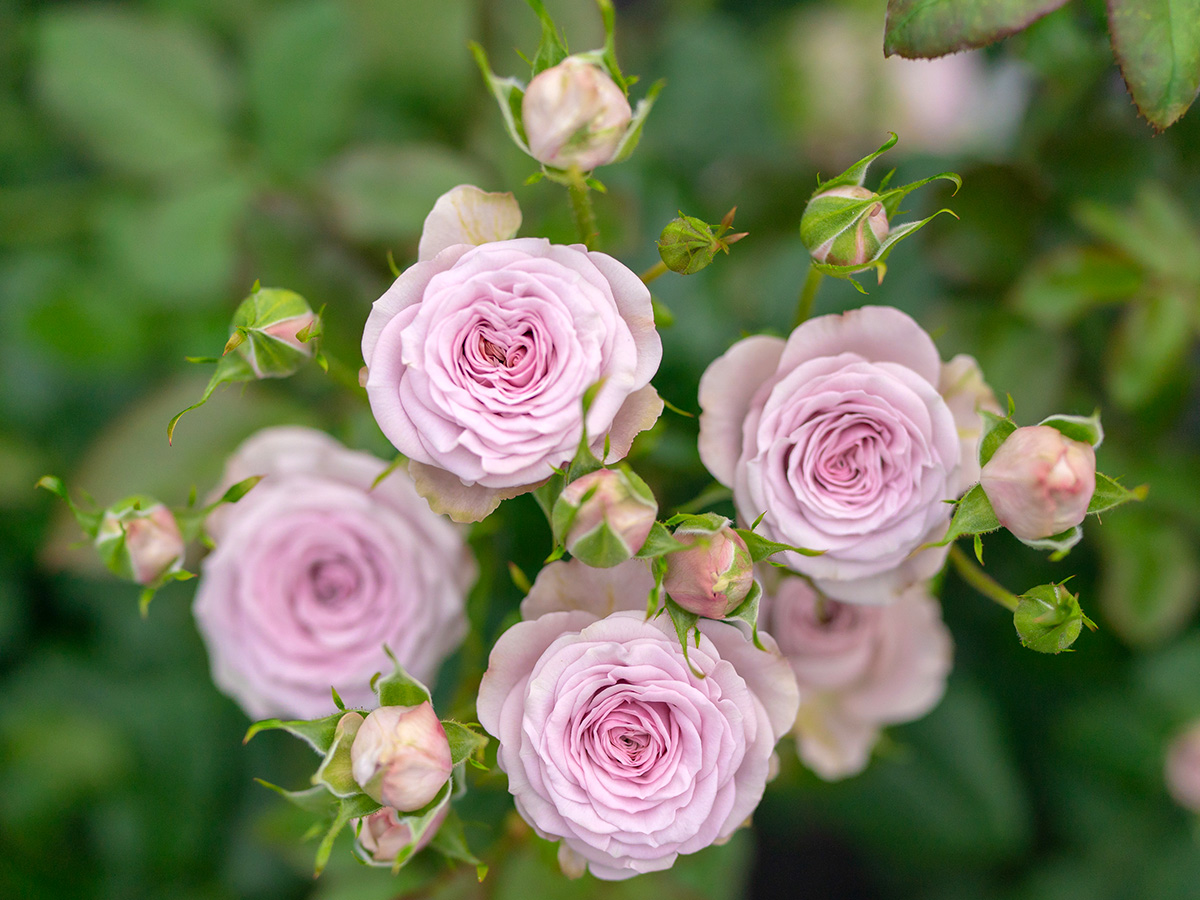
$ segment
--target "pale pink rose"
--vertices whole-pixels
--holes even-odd
[[[570,870],[578,872],[584,860],[594,876],[611,881],[670,867],[679,853],[693,853],[732,834],[758,806],[768,777],[774,745],[793,723],[798,701],[794,677],[770,638],[763,635],[766,651],[756,649],[741,629],[727,623],[703,621],[696,647],[689,645],[690,667],[666,615],[646,622],[644,610],[620,610],[602,618],[579,608],[568,612],[552,612],[511,627],[496,643],[479,691],[479,722],[499,740],[498,762],[507,775],[518,811],[543,838],[563,841]],[[599,571],[607,584],[628,586],[595,604],[645,602],[640,590],[632,589],[646,570],[638,561]],[[550,579],[536,605],[548,605]]]
[[[650,295],[640,278],[613,258],[578,245],[554,245],[543,239],[526,238],[477,245],[456,244],[406,270],[375,304],[366,324],[362,347],[368,370],[366,387],[373,413],[385,435],[408,459],[417,488],[435,510],[462,522],[482,519],[502,500],[531,490],[574,457],[584,426],[581,403],[588,388],[600,384],[587,413],[586,430],[595,453],[602,454],[607,435],[611,445],[607,462],[624,457],[636,433],[652,425],[663,407],[649,381],[661,360],[661,343],[654,326]]]
[[[1006,438],[982,470],[979,480],[1000,523],[1017,537],[1026,540],[1037,540],[1050,537],[1079,525],[1084,519],[1095,488],[1095,454],[1091,445],[1068,438],[1055,428],[1039,425],[1018,428]]]
[[[160,580],[164,575],[181,567],[185,550],[183,538],[175,517],[165,505],[157,503],[141,510],[129,509],[120,514],[107,509],[101,520],[96,540],[97,548],[123,538],[124,548],[123,571],[126,565],[129,576],[138,584],[150,585]]]
[[[420,809],[432,801],[450,778],[452,767],[451,753],[445,731],[429,701],[415,706],[382,706],[370,712],[358,730],[351,748],[351,770],[354,780],[372,799],[401,811],[412,812]]]
[[[867,606],[826,599],[819,605],[815,591],[800,577],[786,577],[761,605],[760,626],[770,631],[796,674],[802,699],[794,730],[801,761],[826,780],[837,780],[863,771],[883,726],[915,720],[929,712],[942,698],[951,666],[952,640],[942,621],[939,604],[921,587],[910,588],[887,606]]]
[[[430,511],[403,473],[393,473],[372,491],[372,485],[387,463],[368,454],[349,450],[322,432],[297,426],[262,430],[244,443],[229,460],[215,494],[253,474],[266,477],[238,503],[217,508],[205,524],[217,547],[203,562],[193,611],[209,651],[215,684],[239,703],[250,717],[313,718],[336,711],[329,690],[334,686],[349,706],[371,707],[377,703],[369,682],[373,674],[393,668],[382,647],[387,644],[414,678],[429,683],[466,632],[465,595],[475,576],[474,563],[458,529]]]
[[[358,840],[362,857],[372,864],[390,866],[400,852],[412,843],[412,831],[408,824],[401,821],[396,809],[386,806],[371,814],[351,822]],[[450,810],[450,805],[446,804],[439,810],[413,850],[414,854],[428,845],[436,835]]]
[[[715,532],[696,527],[681,526],[672,533],[677,541],[688,545],[687,549],[675,551],[666,557],[667,567],[663,582],[664,591],[683,609],[705,617],[719,619],[728,615],[746,599],[754,583],[752,560],[744,540],[727,523]]]
[[[849,602],[886,603],[905,587],[931,576],[941,567],[947,550],[912,551],[944,534],[952,509],[944,501],[956,498],[965,486],[960,473],[965,441],[980,428],[976,411],[950,408],[940,392],[944,367],[931,338],[908,315],[889,307],[866,307],[843,314],[814,318],[797,327],[787,340],[757,335],[740,341],[707,368],[700,382],[700,456],[717,480],[732,488],[740,520],[746,525],[765,513],[758,533],[779,542],[826,552],[813,558],[786,552],[779,557],[797,571],[815,578],[824,592]]]
[[[1190,811],[1200,813],[1200,723],[1195,723],[1186,730],[1174,738],[1168,746],[1165,761],[1165,780],[1169,792],[1176,802]]]
[[[532,156],[543,164],[561,169],[575,166],[585,172],[612,161],[630,125],[632,110],[623,91],[602,68],[587,60],[569,56],[557,65],[544,70],[531,80],[522,98],[522,122]]]

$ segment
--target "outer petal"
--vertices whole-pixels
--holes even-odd
[[[739,341],[707,368],[699,383],[700,420],[699,451],[702,462],[723,485],[732,486],[735,479],[735,469],[743,450],[743,425],[755,393],[776,371],[785,346],[784,339],[768,336],[754,336]]]
[[[591,250],[586,256],[609,283],[618,311],[627,324],[636,344],[638,359],[634,375],[634,388],[646,386],[657,370],[662,358],[661,339],[655,328],[651,295],[649,289],[633,271],[609,255]],[[584,250],[583,245],[573,245],[576,249]]]
[[[698,627],[714,644],[723,659],[729,661],[763,705],[776,741],[788,732],[795,721],[800,701],[799,690],[794,673],[772,637],[759,631],[759,638],[766,650],[759,650],[747,637],[740,627],[729,623],[702,619]]]
[[[982,435],[983,423],[980,411],[986,410],[998,415],[1003,414],[992,389],[986,383],[976,360],[969,355],[959,354],[943,365],[938,388],[954,416],[962,446],[958,480],[955,486],[958,494],[979,480],[978,446]]]
[[[457,523],[471,523],[481,521],[493,512],[502,501],[528,492],[539,486],[540,482],[531,484],[498,489],[488,488],[478,484],[466,485],[456,476],[442,469],[411,460],[408,464],[408,470],[417,491],[428,503],[433,512],[445,515]]]
[[[608,434],[609,452],[605,462],[616,462],[627,455],[634,440],[638,434],[650,428],[656,423],[664,408],[663,402],[653,386],[647,385],[629,395],[615,416]],[[595,449],[598,454],[603,452],[603,442]]]
[[[797,750],[803,762],[824,780],[836,780],[857,774],[865,769],[880,732],[879,726],[872,722],[845,715],[839,707],[839,699],[835,696],[822,695],[812,698],[803,704],[796,722]]]
[[[867,306],[838,315],[822,316],[808,320],[792,332],[780,363],[781,368],[788,371],[811,359],[853,352],[871,362],[895,362],[911,369],[934,386],[938,385],[942,364],[937,349],[928,333],[910,316],[893,307]]]
[[[513,238],[519,229],[522,219],[520,208],[512,193],[490,193],[466,184],[457,186],[439,197],[425,221],[418,249],[419,262],[431,259],[443,250],[457,244],[476,245]]]

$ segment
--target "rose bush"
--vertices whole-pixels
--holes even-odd
[[[562,839],[568,858],[581,857],[596,877],[613,880],[670,867],[678,855],[695,852],[732,834],[756,808],[767,782],[774,745],[794,720],[798,702],[795,679],[769,637],[763,637],[767,651],[757,650],[739,627],[705,620],[686,661],[670,620],[664,615],[648,622],[642,610],[619,609],[602,619],[586,608],[552,612],[513,626],[496,643],[480,688],[478,707],[480,723],[499,740],[498,763],[506,771],[518,811],[545,839]],[[643,563],[632,561],[594,573],[594,597],[598,608],[645,604]],[[585,567],[574,562],[549,564],[535,584],[523,611],[553,607],[557,585],[571,583],[572,566],[582,577]],[[587,607],[586,592],[572,590],[563,605]]]
[[[707,368],[700,382],[700,456],[717,479],[732,489],[740,518],[748,525],[765,512],[759,532],[770,539],[826,552],[816,558],[784,553],[789,566],[814,578],[825,593],[851,602],[886,603],[902,588],[931,575],[941,566],[946,550],[928,550],[910,557],[919,546],[942,536],[950,518],[950,507],[943,501],[957,497],[972,480],[962,461],[981,428],[975,404],[949,406],[945,396],[961,392],[961,362],[943,365],[931,338],[908,315],[888,307],[866,307],[840,315],[823,316],[803,323],[786,339],[756,335],[740,341]]]
[[[350,706],[374,706],[371,675],[391,667],[382,647],[387,644],[413,676],[428,682],[465,633],[464,595],[475,576],[474,564],[458,530],[429,510],[401,472],[370,488],[387,464],[369,454],[348,450],[324,433],[296,426],[263,430],[246,441],[228,461],[216,496],[228,486],[252,475],[266,476],[239,503],[216,508],[206,525],[217,547],[203,563],[193,611],[210,653],[214,681],[252,717],[310,718],[335,711],[329,688],[333,686]]]
[[[763,600],[760,624],[771,632],[796,675],[803,696],[794,729],[800,759],[824,779],[833,780],[853,775],[865,769],[883,726],[913,720],[927,714],[942,698],[951,666],[952,640],[941,616],[939,605],[921,586],[908,589],[887,606],[866,606],[825,599],[818,604],[818,594],[801,578],[787,577]]]
[[[609,461],[623,457],[636,434],[654,423],[663,406],[649,382],[661,360],[661,343],[655,330],[649,292],[635,273],[604,253],[530,238],[440,247],[437,241],[422,242],[422,253],[436,253],[407,269],[374,305],[363,335],[362,349],[368,372],[365,383],[372,410],[383,432],[410,461],[410,474],[433,508],[459,521],[481,520],[504,499],[531,490],[574,456],[584,427],[597,454],[610,441]],[[582,411],[583,395],[598,385],[584,421]]]

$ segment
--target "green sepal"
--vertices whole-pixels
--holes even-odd
[[[564,37],[541,0],[526,0],[528,6],[533,10],[540,20],[542,31],[538,47],[531,64],[533,76],[562,62],[570,54]]]
[[[397,454],[395,458],[377,475],[373,481],[369,490],[373,491],[385,480],[398,469],[405,465],[409,459],[403,454]]]
[[[823,555],[826,551],[820,550],[813,550],[767,539],[756,533],[751,529],[735,528],[735,532],[744,540],[751,555],[752,560],[756,563],[764,560],[768,557],[780,552],[792,552],[811,557]]]
[[[341,711],[325,717],[312,720],[283,720],[276,718],[261,720],[252,724],[247,731],[243,739],[244,745],[260,732],[268,730],[283,730],[305,741],[319,754],[323,756],[328,753],[334,742],[337,724],[345,712]]]
[[[183,415],[206,404],[218,386],[224,384],[254,381],[258,379],[248,361],[240,353],[220,357],[217,363],[216,369],[199,400],[178,413],[170,420],[167,430],[168,443],[173,442],[173,435],[176,425]]]
[[[1115,480],[1096,471],[1096,486],[1087,510],[1087,514],[1099,514],[1128,502],[1144,500],[1148,492],[1148,485],[1142,485],[1132,490],[1125,487]]]
[[[140,593],[138,602],[139,614],[143,619],[148,617],[149,606],[159,590],[172,582],[192,580],[196,577],[195,573],[182,569],[178,569],[173,571],[169,571],[162,576],[154,583],[145,587]]]
[[[1025,545],[1035,549],[1052,551],[1050,557],[1051,561],[1058,561],[1065,557],[1071,548],[1075,546],[1082,538],[1082,527],[1077,525],[1049,537],[1033,540],[1018,539]]]
[[[327,865],[335,839],[345,826],[353,819],[369,815],[381,808],[381,804],[373,800],[365,794],[358,794],[339,801],[332,821],[318,847],[314,867],[314,877],[318,877]]]
[[[1008,416],[1001,417],[987,410],[980,410],[979,414],[984,422],[984,432],[979,443],[979,462],[981,467],[987,464],[1001,445],[1018,427],[1011,417],[1013,412],[1010,401],[1010,408]]]
[[[455,811],[450,810],[429,846],[450,860],[475,866],[478,881],[482,882],[487,874],[489,867],[471,853],[466,837],[462,821]]]
[[[353,711],[341,713],[335,728],[333,741],[319,767],[312,777],[312,785],[325,787],[331,795],[341,798],[349,797],[363,791],[352,775],[351,746],[364,720],[361,714]]]
[[[850,186],[863,186],[868,169],[872,162],[893,147],[898,141],[897,133],[889,132],[890,137],[878,150],[861,159],[839,175],[827,181],[819,182],[814,195],[835,187]]]
[[[874,258],[861,265],[849,265],[841,266],[822,263],[812,260],[811,265],[819,273],[850,280],[864,294],[866,289],[848,276],[874,267],[878,273],[878,282],[881,283],[886,273],[886,260],[894,246],[901,240],[911,235],[942,213],[947,213],[957,218],[957,214],[944,207],[924,219],[895,226],[890,229],[886,238],[881,243]]]
[[[684,609],[673,600],[668,597],[665,604],[669,616],[673,624],[680,643],[685,661],[695,676],[703,679],[705,675],[692,664],[688,655],[688,636],[694,634],[698,647],[698,623],[701,617]]]
[[[729,519],[716,513],[709,512],[700,514],[678,513],[666,520],[665,525],[671,528],[683,527],[716,533],[726,526],[731,524]]]
[[[624,135],[614,151],[613,163],[621,162],[630,157],[638,145],[647,118],[658,96],[665,86],[665,80],[659,80],[651,86],[644,97],[638,101]]]
[[[651,572],[654,582],[648,595],[647,604],[647,620],[651,619],[661,611],[661,605],[663,597],[663,582],[667,568],[667,563],[664,557],[660,556],[652,559],[651,564]]]
[[[442,720],[442,725],[447,737],[450,749],[452,765],[456,766],[471,759],[482,760],[483,753],[489,742],[489,738],[473,729],[470,725],[463,724],[453,720]]]
[[[442,808],[450,802],[452,788],[451,781],[447,782],[431,802],[419,810],[406,814],[398,814],[397,818],[411,829],[412,841],[398,853],[391,865],[392,874],[396,874],[412,857],[416,851],[416,846],[421,840]]]
[[[323,785],[319,785],[300,791],[292,791],[288,790],[259,778],[255,778],[254,781],[266,788],[270,789],[298,807],[309,812],[326,813],[335,799]]]
[[[1103,441],[1104,433],[1100,420],[1100,414],[1097,410],[1092,416],[1088,417],[1065,415],[1054,415],[1042,420],[1038,425],[1053,427],[1069,439],[1088,444],[1097,449]]]
[[[1082,611],[1078,602],[1078,595],[1068,592],[1063,583],[1036,586],[1018,598],[1018,605],[1014,615],[1014,625],[1023,646],[1038,652],[1056,654],[1068,649],[1078,637],[1084,624],[1093,632],[1097,627]]]
[[[619,88],[627,95],[629,86],[634,79],[626,79],[621,71],[616,57],[615,38],[615,11],[611,0],[596,0],[600,12],[605,35],[605,42],[601,54],[602,65]]]
[[[889,219],[898,213],[900,204],[906,195],[919,188],[936,181],[943,180],[951,182],[955,185],[954,195],[960,190],[962,185],[962,179],[956,172],[942,172],[896,188],[885,189],[882,184],[877,190],[877,200],[883,204]]]
[[[80,527],[93,540],[97,535],[102,517],[102,512],[90,512],[81,508],[71,498],[62,479],[56,476],[47,475],[40,478],[36,483],[34,488],[42,488],[54,494],[65,501]]]
[[[612,530],[607,521],[602,521],[597,527],[577,540],[571,550],[572,555],[590,566],[597,568],[610,568],[632,558],[631,548]],[[563,504],[558,503],[556,509]]]
[[[688,545],[681,543],[673,537],[667,528],[660,522],[655,522],[650,531],[645,542],[636,555],[636,558],[657,558],[681,549],[685,549]]]
[[[930,548],[946,546],[963,535],[975,535],[999,530],[1001,525],[981,485],[976,483],[955,505],[955,510],[946,534],[940,541],[927,543],[918,548],[914,553]]]
[[[190,497],[188,507],[173,512],[185,542],[199,539],[203,533],[204,522],[210,514],[220,506],[239,502],[245,496],[262,480],[263,476],[255,475],[237,482],[226,489],[218,499],[202,507],[194,507],[195,496]]]
[[[514,585],[521,591],[523,595],[527,595],[532,589],[532,584],[526,573],[513,561],[508,561],[508,568],[510,577]]]
[[[400,664],[389,647],[385,643],[384,650],[394,666],[393,672],[385,676],[377,674],[372,680],[371,686],[378,696],[380,706],[397,706],[412,707],[431,701],[431,694],[426,686],[408,674]]]
[[[725,621],[744,621],[750,625],[752,640],[756,648],[766,651],[758,635],[757,624],[761,599],[763,595],[763,591],[759,582],[755,580],[745,600],[725,618]]]
[[[470,42],[469,47],[491,92],[499,105],[506,130],[518,148],[527,154],[532,155],[525,137],[521,117],[521,108],[525,86],[515,79],[498,77],[492,71],[485,51],[477,42]]]

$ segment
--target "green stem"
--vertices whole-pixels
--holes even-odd
[[[647,285],[668,271],[667,263],[660,261],[644,272],[639,276],[643,283]]]
[[[988,575],[957,545],[951,545],[949,556],[951,562],[961,578],[980,593],[1009,610],[1015,612],[1019,603],[1019,598],[1002,586]]]
[[[569,173],[568,189],[573,215],[580,239],[590,250],[598,233],[598,228],[588,185],[584,174],[576,167],[572,167]]]
[[[799,299],[792,328],[796,328],[811,316],[817,292],[824,277],[814,266],[810,265]]]

